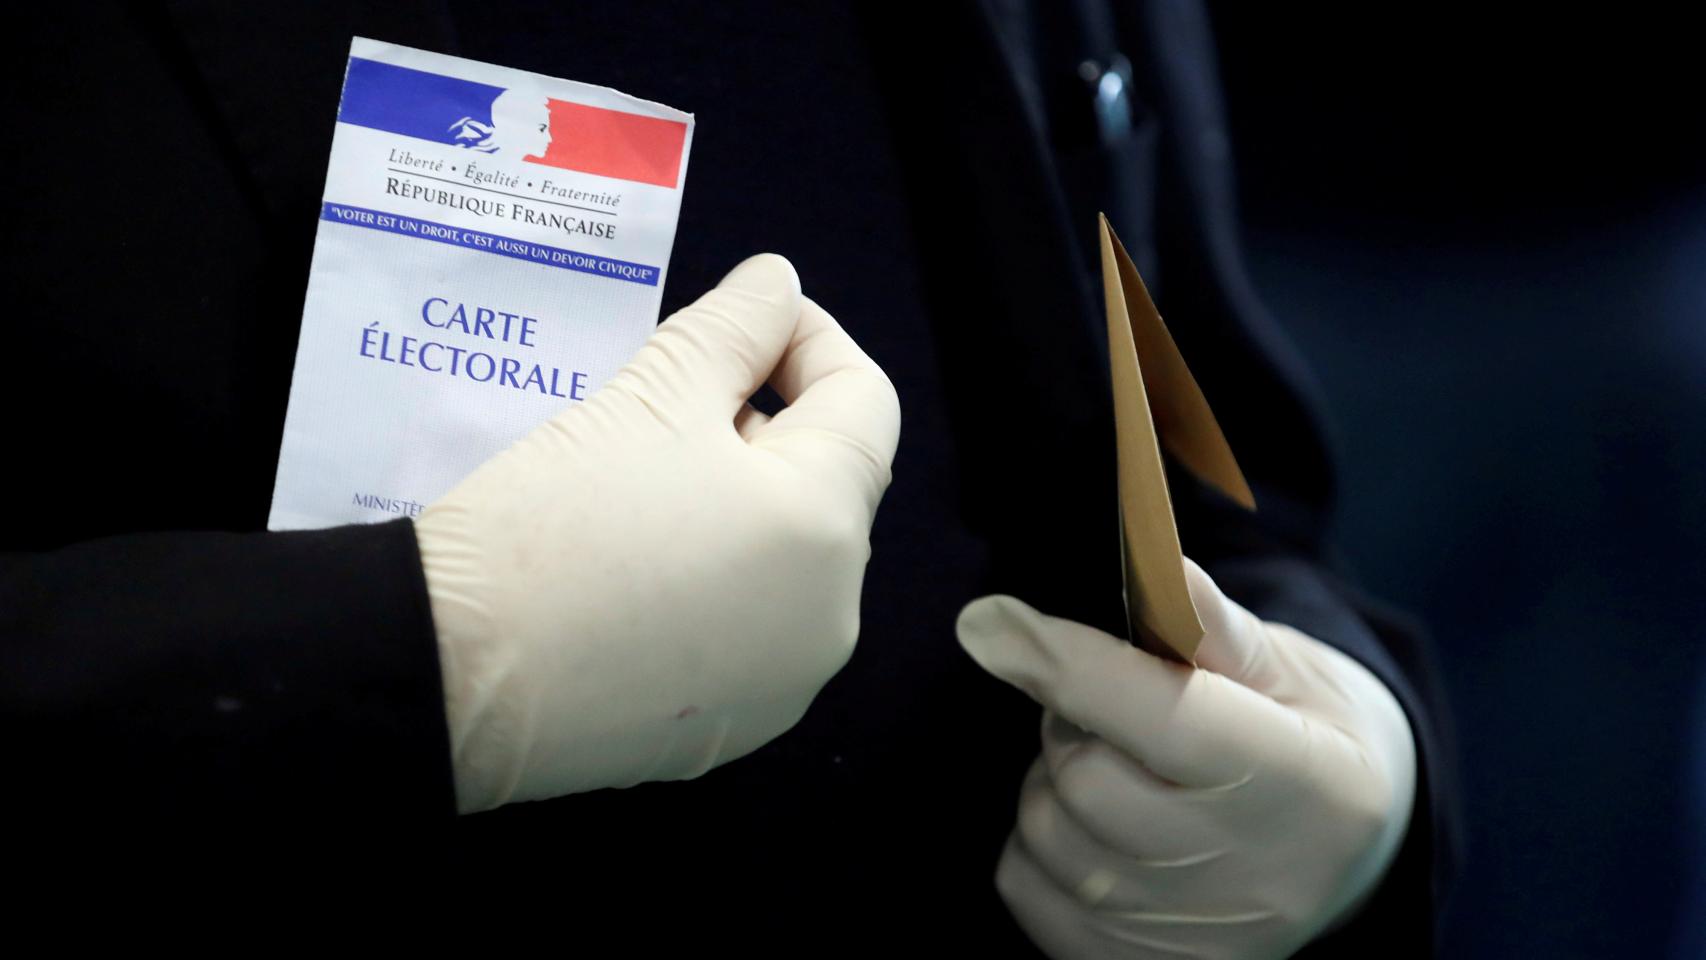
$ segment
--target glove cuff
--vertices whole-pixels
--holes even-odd
[[[511,666],[489,600],[491,595],[482,548],[470,532],[467,513],[453,502],[441,501],[424,510],[415,526],[439,651],[458,811],[465,814],[499,807],[513,795],[523,765],[513,755],[516,737],[504,735],[501,688]]]

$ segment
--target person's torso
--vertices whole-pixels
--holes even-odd
[[[954,615],[985,584],[990,558],[973,517],[1004,519],[1017,533],[1008,567],[1119,603],[1110,442],[1086,266],[1075,251],[1018,268],[984,257],[999,233],[1057,253],[1056,224],[1032,217],[1061,193],[1045,149],[1027,139],[1022,101],[994,59],[952,84],[909,81],[917,64],[882,62],[895,50],[976,44],[982,24],[962,23],[918,46],[883,42],[907,25],[845,4],[771,5],[762,15],[704,4],[670,10],[460,3],[419,8],[376,2],[260,13],[187,3],[110,12],[97,29],[52,20],[21,27],[34,43],[11,68],[30,115],[15,148],[26,180],[3,201],[19,238],[5,272],[30,377],[6,380],[18,460],[13,494],[33,510],[7,531],[4,549],[37,549],[108,534],[157,529],[261,529],[267,514],[344,55],[351,32],[619,89],[696,113],[697,125],[663,312],[689,302],[747,254],[770,249],[794,261],[806,293],[832,312],[893,378],[904,408],[901,446],[874,533],[858,651],[796,728],[755,754],[696,780],[527,804],[460,821],[442,841],[461,875],[559,892],[565,907],[603,931],[634,931],[636,946],[739,942],[807,955],[892,943],[948,945],[984,955],[1030,955],[993,889],[994,864],[1012,823],[1019,779],[1037,749],[1035,706],[978,671],[953,640]],[[963,109],[970,92],[1010,113],[988,135],[1000,149],[967,159],[934,135],[932,112]],[[997,315],[1039,333],[1040,351],[1004,341]],[[1028,430],[1008,462],[988,451]],[[1147,221],[1125,238],[1135,250],[1147,247]],[[1132,181],[1149,190],[1152,170],[1136,169]]]

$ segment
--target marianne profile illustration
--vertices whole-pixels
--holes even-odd
[[[547,97],[509,88],[499,94],[490,105],[491,123],[467,115],[453,123],[448,130],[456,145],[484,153],[518,157],[544,157],[552,140]]]
[[[338,122],[496,156],[509,163],[525,162],[670,189],[679,187],[689,126],[682,120],[548,96],[536,83],[510,88],[361,57],[351,56],[339,110]]]

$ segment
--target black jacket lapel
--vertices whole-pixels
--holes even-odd
[[[177,43],[252,180],[259,206],[267,216],[294,224],[299,218],[311,228],[322,187],[350,41],[355,35],[454,55],[458,46],[446,1],[365,0],[330,4],[232,4],[208,0],[169,0],[164,17],[169,42]]]

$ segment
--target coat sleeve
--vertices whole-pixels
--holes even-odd
[[[49,833],[127,832],[164,822],[209,835],[226,827],[275,821],[304,825],[350,822],[381,815],[390,824],[448,820],[456,812],[436,642],[412,523],[401,521],[286,534],[168,533],[123,536],[0,560],[0,708],[9,786],[4,804]]]

